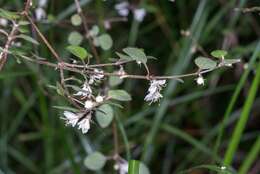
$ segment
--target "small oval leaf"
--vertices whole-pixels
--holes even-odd
[[[121,101],[130,101],[131,99],[131,97],[126,91],[122,90],[111,90],[108,92],[108,96],[112,98],[113,99]]]
[[[220,58],[225,57],[227,55],[227,51],[223,50],[215,50],[211,52],[211,54],[213,57]]]
[[[214,61],[208,58],[203,57],[199,57],[195,59],[195,63],[199,68],[203,70],[208,69],[214,69],[217,65],[218,64]]]
[[[103,50],[108,50],[112,47],[113,43],[113,41],[110,35],[106,34],[103,34],[98,37],[98,42],[100,46]]]
[[[147,57],[143,50],[138,48],[130,47],[126,47],[128,48],[124,48],[123,51],[125,53],[138,62],[140,61],[141,62],[145,64],[146,64],[147,60]]]
[[[113,108],[108,104],[104,104],[100,106],[96,112],[96,117],[98,124],[102,127],[100,128],[105,128],[109,126],[113,119],[114,114],[113,113]]]
[[[71,21],[72,25],[77,26],[81,25],[82,21],[81,17],[77,14],[76,14],[71,17]]]
[[[106,162],[106,158],[102,153],[98,152],[95,152],[91,154],[86,157],[84,161],[84,165],[89,169],[95,171],[99,170],[103,168]]]
[[[71,53],[77,57],[83,60],[86,58],[87,58],[88,54],[88,52],[83,48],[79,46],[77,46],[71,45],[66,48],[70,53]]]
[[[79,32],[74,31],[70,33],[68,39],[69,44],[74,45],[80,45],[82,43],[83,37]]]

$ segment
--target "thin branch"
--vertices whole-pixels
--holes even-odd
[[[81,70],[72,67],[73,64],[65,63],[63,64],[63,69],[69,71],[78,73],[83,74],[85,73],[93,75],[92,74],[96,75],[99,74],[106,76],[117,76],[126,79],[135,79],[152,80],[156,80],[173,79],[181,81],[183,81],[180,79],[188,77],[201,75],[212,71],[218,69],[222,67],[223,66],[218,66],[213,69],[208,70],[198,71],[191,73],[179,75],[161,76],[155,76],[149,75],[151,76],[143,75],[138,75],[128,74],[122,75],[117,73],[101,72],[95,72],[91,70],[87,69],[85,70]],[[22,56],[22,58],[35,63],[41,64],[55,68],[59,68],[60,66],[60,65],[53,63],[52,63],[45,61],[32,59],[28,57]],[[69,64],[70,66],[68,66]]]
[[[63,62],[63,61],[55,50],[48,41],[45,37],[41,32],[39,29],[28,14],[26,12],[25,14],[26,18],[27,18],[32,26],[35,30],[42,40],[46,45],[51,52],[57,60],[59,62]]]
[[[15,36],[18,30],[18,24],[16,24],[13,20],[12,23],[13,21],[13,26],[11,31],[10,34],[8,34],[6,43],[5,44],[3,51],[0,54],[0,71],[1,71],[6,62],[8,55],[9,49],[12,43],[13,39]]]
[[[86,17],[85,16],[82,11],[82,9],[78,0],[74,0],[75,2],[78,14],[81,18],[83,22],[83,26],[85,31],[85,35],[88,40],[89,43],[92,51],[94,55],[94,56],[96,59],[97,63],[100,63],[100,59],[97,51],[91,39],[91,36],[89,36],[89,30]]]

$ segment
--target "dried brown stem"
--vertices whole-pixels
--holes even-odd
[[[78,0],[74,0],[76,5],[77,11],[83,22],[83,26],[85,31],[85,35],[90,45],[92,51],[97,62],[98,63],[100,63],[100,59],[97,51],[92,41],[93,37],[92,39],[90,35],[89,37],[89,30],[86,17],[85,16],[82,11],[82,9]]]
[[[10,48],[16,34],[18,30],[18,24],[16,24],[13,20],[12,23],[13,21],[13,26],[11,31],[10,34],[7,35],[7,40],[6,42],[3,50],[0,54],[0,71],[1,71],[6,62],[8,56],[9,48]]]

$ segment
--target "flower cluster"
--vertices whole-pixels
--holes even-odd
[[[150,102],[150,104],[153,102],[157,102],[159,99],[163,97],[161,93],[160,92],[163,86],[165,86],[166,82],[166,80],[154,80],[150,81],[150,86],[148,90],[148,94],[145,96],[144,100],[148,102]]]
[[[98,95],[94,97],[92,88],[91,88],[90,84],[94,84],[94,83],[103,79],[104,75],[103,75],[101,70],[96,69],[93,71],[97,73],[95,74],[94,74],[89,77],[89,81],[85,81],[82,88],[76,93],[73,95],[76,96],[81,97],[81,100],[85,100],[84,103],[84,112],[75,113],[68,111],[64,111],[63,116],[64,114],[64,117],[60,117],[65,120],[66,125],[70,125],[74,128],[77,124],[79,129],[81,130],[83,134],[87,133],[90,128],[90,124],[91,118],[94,108],[104,101],[104,97],[100,95]]]
[[[115,8],[120,16],[127,17],[129,14],[131,7],[129,3],[125,1],[120,3],[119,3],[115,5]],[[133,15],[135,20],[141,22],[143,21],[146,14],[146,12],[144,8],[132,8]]]
[[[64,111],[63,115],[65,116],[60,118],[63,119],[64,119],[67,126],[68,125],[72,125],[70,126],[75,127],[77,125],[78,125],[78,129],[82,129],[81,130],[83,134],[87,133],[90,128],[91,112],[87,113],[75,113],[68,111]]]

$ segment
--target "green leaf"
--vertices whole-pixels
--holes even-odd
[[[131,99],[131,97],[126,91],[122,90],[111,90],[108,92],[108,96],[112,98],[113,99],[121,101],[130,101]]]
[[[74,45],[80,45],[82,43],[83,37],[79,32],[75,31],[74,31],[70,33],[68,39],[69,44]]]
[[[84,165],[89,169],[94,171],[99,170],[103,168],[106,162],[106,158],[102,153],[98,152],[95,152],[91,154],[86,157],[84,161]]]
[[[120,59],[128,61],[130,61],[134,59],[129,56],[122,54],[118,52],[115,53],[119,56]]]
[[[113,43],[113,41],[110,35],[108,34],[103,34],[98,37],[98,42],[100,46],[103,50],[108,50],[112,47]]]
[[[113,112],[113,108],[108,104],[104,104],[100,106],[96,112],[96,118],[99,125],[103,128],[105,128],[109,126],[113,119],[114,114]]]
[[[130,56],[130,57],[138,62],[142,62],[142,63],[146,64],[147,60],[147,57],[142,49],[131,47],[127,47],[129,48],[124,48],[123,51],[125,53]]]
[[[71,17],[71,21],[72,25],[77,26],[81,25],[82,21],[81,17],[77,14],[76,14]]]
[[[39,43],[39,42],[35,40],[35,39],[27,35],[21,34],[15,37],[20,38],[32,43],[36,45],[40,44]]]
[[[109,79],[109,85],[112,87],[119,85],[123,82],[123,79],[117,76],[110,76]]]
[[[61,84],[58,82],[56,82],[56,91],[59,95],[64,96],[65,93],[63,88]]]
[[[218,64],[214,61],[208,58],[203,57],[199,57],[195,59],[195,63],[199,68],[203,70],[208,69],[214,69],[217,65]]]
[[[88,52],[83,48],[79,46],[77,46],[71,45],[66,48],[70,53],[71,53],[77,57],[83,60],[86,58],[87,58],[88,54]]]
[[[220,58],[225,57],[227,55],[227,51],[223,50],[215,50],[211,52],[211,54],[213,57]]]
[[[136,160],[130,160],[128,170],[128,174],[140,174],[139,171],[139,166],[140,162]]]
[[[20,21],[19,20],[18,25],[22,26],[20,25],[27,25],[31,24],[27,21],[22,21],[24,20]]]
[[[1,8],[0,9],[0,17],[10,20],[13,20],[19,18],[19,14],[18,16],[16,12],[12,12],[5,10]]]

